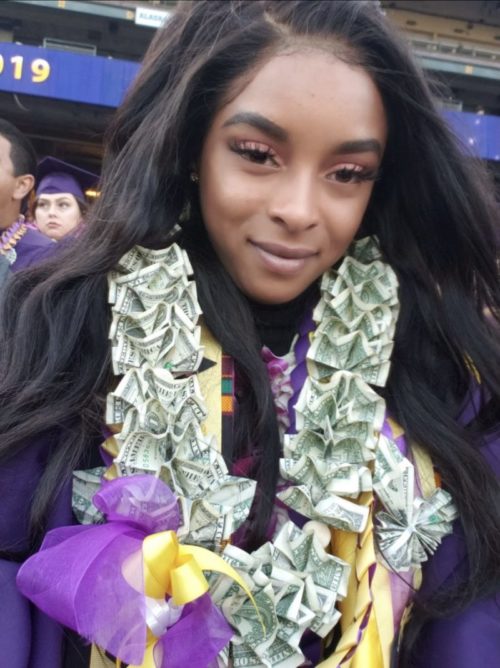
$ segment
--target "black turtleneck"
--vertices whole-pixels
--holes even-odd
[[[297,332],[302,319],[307,310],[313,308],[319,298],[319,287],[316,281],[295,299],[283,304],[261,304],[248,299],[249,304],[253,314],[257,330],[262,344],[268,347],[275,355],[280,356],[286,355],[289,351],[294,337]]]

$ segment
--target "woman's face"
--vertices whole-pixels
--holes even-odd
[[[200,205],[208,234],[222,263],[240,289],[252,299],[264,303],[284,303],[299,295],[344,254],[361,224],[381,162],[387,135],[387,122],[381,97],[374,83],[364,70],[351,66],[320,50],[279,55],[269,60],[234,98],[216,114],[205,141],[199,163]]]
[[[35,210],[35,219],[37,226],[41,232],[50,238],[58,241],[76,229],[81,221],[81,212],[76,198],[71,193],[55,193],[51,194],[43,194],[38,197]]]

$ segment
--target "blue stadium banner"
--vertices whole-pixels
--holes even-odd
[[[89,104],[111,107],[118,106],[140,67],[139,63],[124,60],[85,55],[17,44],[0,42],[0,91],[25,94]],[[472,153],[484,159],[500,161],[500,117],[454,111],[445,111],[444,115],[456,133]]]
[[[500,117],[491,115],[456,111],[446,111],[445,116],[455,132],[471,153],[482,158],[496,161],[500,161]]]
[[[111,107],[116,107],[121,101],[126,91],[139,68],[139,64],[131,61],[77,54],[61,51],[10,43],[0,43],[0,91],[25,94]]]

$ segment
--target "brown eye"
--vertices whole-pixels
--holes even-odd
[[[344,167],[339,170],[335,172],[335,178],[338,182],[345,183],[349,183],[358,176],[359,176],[359,172],[351,168]]]
[[[334,171],[330,173],[329,178],[336,183],[343,184],[357,184],[366,181],[376,180],[378,177],[378,171],[365,168],[359,165],[353,164],[344,164],[338,166]]]
[[[264,144],[246,141],[244,142],[238,142],[230,146],[231,150],[239,155],[246,160],[261,165],[276,165],[276,155],[272,149]]]
[[[260,164],[264,164],[270,156],[268,152],[261,151],[256,149],[250,150],[251,149],[241,150],[240,155],[241,155],[252,161]]]

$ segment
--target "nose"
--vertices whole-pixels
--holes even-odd
[[[57,212],[57,207],[55,202],[50,202],[48,206],[48,215],[50,216],[54,216]]]
[[[273,184],[273,189],[269,204],[268,214],[272,221],[286,227],[290,233],[297,233],[309,230],[317,226],[319,222],[319,194],[314,175],[305,170],[294,172],[284,172],[280,174],[279,182]]]

